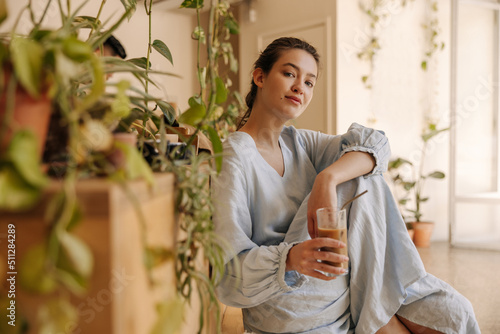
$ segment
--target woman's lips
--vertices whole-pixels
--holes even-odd
[[[301,104],[302,102],[300,98],[293,96],[284,96],[288,99],[294,102],[294,103]]]

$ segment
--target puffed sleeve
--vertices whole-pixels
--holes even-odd
[[[248,202],[246,182],[252,182],[242,173],[243,168],[229,158],[225,158],[222,171],[212,184],[212,196],[215,208],[213,217],[217,234],[227,241],[230,247],[225,254],[226,271],[216,290],[219,300],[227,305],[237,307],[252,307],[280,294],[297,289],[308,279],[304,276],[294,271],[285,272],[287,255],[294,242],[282,242],[277,245],[259,246],[251,240],[252,234],[251,208]]]
[[[345,134],[334,136],[307,130],[299,130],[300,140],[299,144],[305,149],[318,173],[332,164],[347,152],[357,151],[370,153],[374,157],[376,164],[374,168],[367,176],[382,173],[386,171],[391,153],[388,140],[383,131],[373,129],[362,126],[354,122]]]

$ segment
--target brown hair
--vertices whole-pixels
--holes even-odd
[[[270,72],[273,66],[280,57],[284,51],[287,51],[291,49],[301,49],[312,55],[319,68],[319,63],[320,57],[316,49],[311,45],[303,40],[292,37],[282,37],[275,40],[267,46],[265,50],[261,52],[259,57],[254,64],[253,70],[260,68],[266,75]],[[251,81],[251,88],[245,99],[248,109],[239,121],[237,129],[240,129],[247,121],[250,116],[257,93],[258,89],[257,85],[253,82],[253,78]]]

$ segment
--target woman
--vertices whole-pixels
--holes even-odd
[[[248,110],[237,131],[224,142],[225,155],[222,172],[214,183],[215,221],[217,232],[229,241],[233,249],[226,254],[226,272],[217,290],[220,300],[227,305],[243,308],[245,330],[257,333],[354,333],[409,333],[424,330],[430,333],[479,333],[470,303],[447,284],[426,273],[416,251],[409,238],[391,194],[380,173],[385,171],[390,153],[386,137],[380,132],[354,124],[343,136],[331,136],[285,126],[286,122],[301,115],[311,100],[318,75],[319,56],[312,46],[301,40],[293,38],[280,38],[271,43],[262,53],[254,65],[251,90],[246,99]],[[369,192],[352,203],[348,209],[349,259],[334,253],[318,251],[322,247],[346,247],[342,243],[326,238],[311,239],[308,235],[314,235],[315,212],[319,207],[337,206],[365,190]],[[350,274],[331,278],[319,271],[342,275],[342,269],[317,260],[337,263],[349,260]]]

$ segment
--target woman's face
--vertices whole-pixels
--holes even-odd
[[[260,76],[254,76],[254,80],[261,89],[260,101],[264,104],[265,109],[270,111],[277,117],[285,122],[291,119],[295,119],[301,115],[307,107],[312,99],[314,87],[316,83],[318,67],[314,57],[306,51],[299,49],[292,49],[284,52],[274,65],[267,75],[260,70]]]

